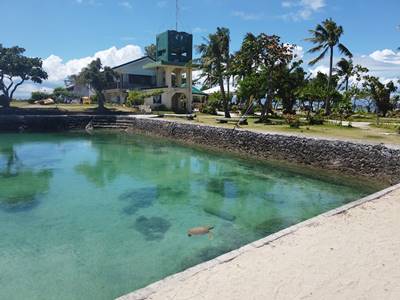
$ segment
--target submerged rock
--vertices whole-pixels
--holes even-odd
[[[7,212],[19,212],[31,210],[37,207],[40,203],[39,199],[46,193],[49,187],[49,183],[52,176],[52,171],[48,170],[44,170],[39,172],[34,172],[30,170],[17,171],[13,172],[4,172],[0,173],[0,209]]]
[[[216,209],[208,207],[207,207],[203,209],[204,211],[205,212],[212,215],[227,221],[231,222],[235,221],[236,218],[237,217],[225,211],[223,211]]]
[[[163,218],[159,217],[152,217],[148,218],[144,216],[140,216],[135,220],[134,228],[144,236],[146,240],[150,241],[159,240],[163,239],[164,235],[169,229],[171,225],[169,221]]]
[[[123,212],[128,215],[132,215],[136,213],[139,209],[148,207],[152,206],[154,202],[157,198],[157,189],[152,187],[145,188],[140,188],[129,191],[122,194],[119,197],[120,200],[129,202],[128,206],[123,209]]]
[[[225,244],[220,244],[222,245],[206,247],[200,249],[193,254],[194,255],[184,257],[182,260],[181,265],[181,269],[186,269],[193,266],[198,264],[212,259],[230,251],[234,249],[233,247]]]
[[[257,233],[263,236],[269,235],[279,231],[293,224],[294,223],[289,221],[284,218],[272,218],[256,225],[255,229]]]
[[[232,180],[228,178],[215,178],[207,182],[206,187],[207,192],[213,193],[218,195],[224,198],[231,199],[237,198],[238,194],[237,186],[236,183]]]
[[[23,196],[19,197],[16,197],[0,198],[0,208],[4,211],[12,213],[32,210],[34,208],[39,205],[39,203],[38,199],[34,196]]]

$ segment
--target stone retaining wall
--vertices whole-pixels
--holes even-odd
[[[25,116],[15,115],[0,115],[0,132],[22,132],[26,131],[31,132],[49,132],[82,129],[89,123],[93,116],[83,115],[76,115],[72,116],[64,115],[29,115]],[[112,120],[110,117],[110,123]]]
[[[134,119],[132,128],[136,131],[168,137],[186,142],[248,155],[258,158],[270,160],[282,160],[288,162],[344,172],[349,175],[365,176],[383,182],[394,184],[400,182],[400,149],[393,149],[380,145],[361,144],[344,141],[328,140],[276,134],[260,133],[244,130],[236,130],[225,128],[148,119]]]
[[[107,128],[107,124],[112,128],[126,128],[127,123],[132,131],[147,134],[170,138],[187,143],[248,155],[255,158],[270,160],[279,160],[291,163],[306,165],[313,167],[339,171],[349,175],[363,176],[382,182],[393,184],[400,182],[400,149],[394,149],[379,145],[362,144],[343,141],[318,139],[277,134],[260,133],[244,130],[239,130],[186,123],[181,123],[159,119],[139,118],[124,116],[73,116],[0,116],[0,131],[16,131],[20,130],[43,131],[82,129],[92,120],[96,128]],[[96,126],[96,122],[103,125]]]

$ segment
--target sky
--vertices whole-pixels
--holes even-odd
[[[0,43],[7,47],[17,45],[26,48],[26,55],[43,58],[43,65],[50,78],[39,86],[29,83],[24,84],[15,95],[20,98],[29,97],[32,90],[49,90],[62,84],[65,77],[77,73],[93,59],[99,57],[105,65],[114,66],[137,58],[143,55],[143,47],[154,42],[156,34],[175,28],[176,18],[175,0],[0,0],[2,28],[0,36]],[[274,34],[281,36],[283,42],[297,45],[298,54],[305,61],[304,68],[315,75],[317,71],[326,72],[328,64],[327,59],[312,68],[307,64],[313,57],[306,52],[312,45],[304,40],[309,36],[308,31],[327,18],[332,18],[345,29],[341,40],[353,53],[355,62],[369,68],[372,74],[381,77],[383,81],[400,78],[400,33],[400,0],[209,0],[179,0],[178,30],[193,33],[195,45],[201,43],[205,37],[219,26],[228,27],[231,33],[231,52],[237,51],[246,32]],[[334,54],[339,60],[339,53]]]

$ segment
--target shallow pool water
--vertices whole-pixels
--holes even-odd
[[[271,165],[181,146],[155,138],[118,134],[97,134],[91,135],[69,134],[0,134],[0,299],[112,299],[211,258],[370,193],[374,190],[355,182],[328,179],[322,176],[310,176]],[[215,227],[213,239],[203,236],[187,237],[188,228],[210,224]]]

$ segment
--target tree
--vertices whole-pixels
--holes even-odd
[[[392,81],[388,82],[387,84],[383,84],[377,77],[371,76],[367,76],[365,81],[363,85],[368,96],[373,99],[377,108],[377,115],[386,116],[387,112],[394,108],[392,95],[398,89]]]
[[[229,49],[230,45],[230,36],[229,29],[218,27],[216,32],[212,34],[209,34],[208,39],[205,39],[205,43],[197,46],[197,50],[201,56],[199,60],[203,74],[203,79],[205,76],[205,84],[211,86],[218,84],[220,88],[221,94],[225,115],[225,117],[230,118],[228,98],[224,86],[224,81],[227,76],[229,76],[228,67],[230,59],[230,53]]]
[[[342,58],[337,64],[337,68],[334,70],[336,71],[338,76],[343,78],[343,79],[338,89],[340,90],[344,83],[345,87],[345,92],[349,91],[349,81],[351,77],[355,77],[356,82],[357,81],[361,81],[363,75],[369,71],[368,69],[360,65],[356,65],[354,66],[352,59],[346,60],[348,59]]]
[[[260,64],[259,53],[258,46],[257,37],[251,33],[247,33],[242,42],[241,47],[239,51],[235,53],[232,65],[232,70],[235,75],[241,80],[245,79],[245,77],[251,75],[255,73],[259,70]]]
[[[333,68],[334,48],[337,46],[341,54],[343,54],[352,59],[352,53],[341,42],[340,44],[340,39],[343,34],[343,27],[338,25],[331,19],[327,19],[321,23],[323,24],[318,24],[315,29],[309,31],[312,36],[305,41],[309,41],[316,45],[316,46],[307,51],[311,53],[323,51],[318,57],[309,62],[310,65],[314,65],[318,62],[322,60],[327,54],[329,51],[330,60],[328,81],[327,90],[330,91],[332,87],[331,83]],[[330,114],[330,105],[329,92],[325,103],[326,114]]]
[[[94,60],[77,75],[72,78],[76,83],[85,84],[89,85],[95,92],[98,99],[98,109],[103,110],[105,109],[104,105],[105,101],[104,91],[109,84],[113,82],[117,75],[110,67],[103,67],[100,59],[98,58]]]
[[[49,93],[40,91],[33,91],[31,94],[31,99],[32,101],[36,101],[48,98],[51,96]]]
[[[148,56],[153,59],[156,59],[156,53],[157,49],[155,44],[151,44],[145,47],[145,54]]]
[[[56,87],[53,91],[52,96],[56,102],[65,102],[70,100],[77,97],[76,96],[75,94],[63,87]]]
[[[24,56],[25,49],[17,46],[9,48],[4,47],[0,43],[0,90],[3,94],[1,104],[3,107],[8,108],[16,90],[20,86],[25,82],[29,80],[35,83],[42,83],[42,80],[49,78],[47,74],[42,68],[42,60],[39,58],[32,58]]]
[[[328,92],[326,88],[328,81],[328,76],[322,72],[318,72],[316,76],[312,79],[308,79],[306,83],[303,87],[299,92],[299,99],[304,102],[305,101],[309,102],[310,110],[313,110],[314,102],[317,102],[317,107],[319,110],[321,101],[325,101],[328,97]],[[332,78],[332,81],[336,87],[338,78],[335,74]]]
[[[293,52],[293,46],[287,44],[281,43],[279,36],[273,35],[272,36],[262,33],[256,37],[251,34],[247,34],[243,41],[241,48],[235,55],[234,65],[233,69],[238,76],[242,78],[239,82],[239,87],[243,90],[253,93],[247,95],[250,99],[254,98],[258,99],[262,109],[259,122],[266,122],[268,119],[268,113],[272,111],[272,102],[278,91],[281,85],[282,76],[279,76],[285,67],[291,69],[290,65],[294,57]],[[254,83],[248,82],[252,80],[258,80]],[[262,102],[261,99],[266,97],[266,101]],[[243,95],[247,94],[242,92]]]
[[[276,79],[280,84],[276,94],[279,99],[281,99],[283,108],[283,113],[288,114],[293,114],[294,112],[293,108],[299,96],[301,90],[306,84],[305,78],[305,74],[304,70],[300,66],[302,63],[302,61],[298,61],[291,66],[286,65],[282,66],[281,71],[277,72]]]
[[[336,69],[338,76],[342,77],[344,78],[342,83],[339,88],[344,84],[345,84],[345,91],[347,92],[349,88],[349,80],[352,75],[354,67],[353,62],[350,58],[350,60],[343,58],[337,63],[337,69]]]

